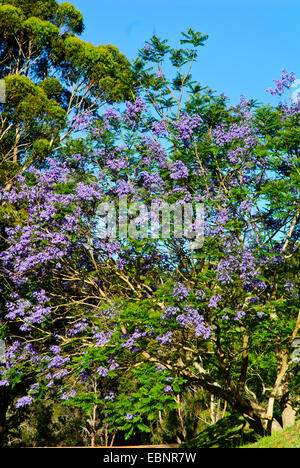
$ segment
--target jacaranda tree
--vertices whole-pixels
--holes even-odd
[[[135,431],[150,431],[151,422],[169,409],[178,408],[182,392],[190,388],[199,388],[221,399],[246,418],[258,433],[266,433],[284,426],[293,419],[299,374],[291,359],[291,347],[300,327],[299,307],[296,286],[298,245],[297,239],[299,212],[299,107],[297,103],[259,106],[243,97],[238,105],[229,108],[226,99],[192,81],[191,66],[207,37],[188,29],[181,42],[185,48],[175,50],[155,35],[144,47],[134,65],[135,78],[139,85],[136,98],[124,106],[107,107],[101,118],[88,122],[79,118],[73,124],[89,132],[81,152],[68,157],[63,164],[48,158],[46,170],[30,169],[20,176],[12,190],[0,193],[7,214],[6,245],[1,255],[1,287],[5,302],[1,317],[1,332],[7,344],[6,360],[1,369],[1,386],[22,386],[25,395],[16,401],[17,409],[32,404],[49,392],[69,404],[83,408],[90,414],[96,407],[102,416],[102,423],[112,432],[123,430],[128,438]],[[272,92],[288,90],[296,78],[285,72]],[[175,76],[168,80],[163,69],[167,59],[175,69]]]

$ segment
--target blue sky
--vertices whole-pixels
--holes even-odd
[[[274,104],[278,101],[264,91],[273,85],[273,78],[280,78],[282,68],[295,72],[296,78],[300,78],[300,0],[294,0],[126,0],[69,0],[84,14],[86,29],[81,38],[96,45],[109,43],[118,47],[129,59],[133,59],[137,52],[154,33],[162,38],[168,38],[173,47],[179,43],[180,33],[190,27],[209,36],[206,46],[202,48],[193,72],[193,77],[203,85],[207,85],[220,93],[225,93],[234,105],[242,94],[249,98],[255,98],[262,102],[270,102]]]

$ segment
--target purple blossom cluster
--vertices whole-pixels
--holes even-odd
[[[27,281],[27,274],[39,271],[40,267],[45,267],[50,261],[59,264],[59,260],[67,254],[72,244],[69,237],[79,231],[83,212],[78,202],[90,202],[99,198],[99,192],[93,184],[88,186],[80,181],[75,187],[75,193],[70,192],[63,194],[56,190],[57,185],[70,181],[71,177],[70,169],[65,164],[61,165],[52,159],[47,159],[49,169],[41,172],[36,170],[32,171],[37,180],[35,187],[28,185],[24,177],[19,177],[18,181],[19,185],[14,186],[10,192],[0,192],[1,200],[14,205],[17,210],[26,208],[27,216],[26,222],[22,226],[18,225],[5,229],[8,237],[8,248],[0,254],[0,259],[3,263],[11,279],[17,284],[21,284]],[[34,311],[37,313],[36,318],[42,313],[41,309]],[[75,200],[77,201],[74,207]]]
[[[265,286],[265,283],[260,283],[256,277],[257,274],[256,271],[258,265],[255,256],[249,249],[245,248],[243,249],[239,249],[235,254],[228,251],[226,257],[221,259],[218,264],[216,268],[216,277],[218,281],[222,284],[231,284],[237,276],[244,282],[244,286],[251,285],[254,287],[258,287],[260,288]]]
[[[112,107],[107,107],[104,113],[104,116],[106,120],[110,120],[121,121],[121,118],[119,113]]]
[[[172,387],[170,385],[166,385],[164,388],[164,392],[166,393],[171,392],[173,391]]]
[[[120,158],[108,158],[106,163],[106,167],[114,171],[119,172],[124,169],[127,169],[129,164],[127,159],[123,157],[118,157]]]
[[[108,240],[108,241],[100,243],[101,249],[110,257],[108,258],[113,258],[118,254],[120,253],[122,249],[122,244],[121,246],[120,242],[112,240]]]
[[[152,131],[155,135],[159,136],[163,136],[163,137],[167,136],[167,132],[168,132],[166,124],[164,120],[162,120],[158,122],[153,122],[152,127]]]
[[[176,122],[174,124],[175,129],[178,131],[178,138],[187,146],[190,142],[194,132],[197,129],[201,126],[203,122],[202,118],[198,115],[194,115],[192,116],[186,113],[183,113],[180,115],[180,119]]]
[[[172,332],[167,332],[160,336],[159,336],[156,338],[158,342],[162,345],[164,345],[168,343],[171,343],[173,340],[172,336]]]
[[[295,284],[292,282],[288,280],[289,281],[286,281],[284,285],[284,289],[288,292],[292,292],[295,288]]]
[[[113,334],[112,332],[107,332],[95,330],[94,331],[93,337],[96,341],[96,346],[103,346],[109,343]]]
[[[6,319],[12,321],[19,321],[21,331],[30,331],[33,325],[40,325],[51,313],[51,308],[44,303],[50,301],[45,295],[45,291],[36,291],[33,296],[36,298],[41,297],[41,301],[38,301],[38,304],[33,304],[29,300],[20,298],[17,294],[14,297],[15,301],[10,301],[6,303],[6,308],[8,312],[5,316]]]
[[[205,299],[206,295],[206,292],[203,290],[196,290],[195,293],[195,299],[200,301],[201,300]]]
[[[161,316],[162,319],[170,319],[175,316],[180,312],[180,309],[177,307],[167,306],[169,307],[165,307],[163,312]]]
[[[273,95],[282,96],[286,90],[290,89],[296,79],[295,73],[293,72],[289,73],[286,69],[283,69],[281,79],[275,79],[273,80],[275,84],[275,88],[271,88],[267,89],[267,92],[270,92],[272,96]]]
[[[92,111],[86,111],[81,114],[75,117],[74,118],[72,122],[72,129],[77,132],[78,131],[83,131],[90,127],[92,125],[93,119],[93,115]]]
[[[23,397],[22,397],[17,400],[16,407],[18,409],[23,408],[23,407],[31,405],[33,402],[33,397],[31,396],[25,396]]]
[[[119,309],[117,307],[113,306],[106,308],[99,313],[98,312],[97,317],[102,318],[100,319],[104,318],[108,320],[110,320],[113,318],[118,317],[119,313]]]
[[[82,201],[93,202],[94,200],[101,199],[102,195],[102,194],[99,190],[98,186],[95,184],[90,184],[88,185],[82,182],[78,182],[75,191],[77,200]]]
[[[125,348],[129,349],[131,351],[135,351],[139,348],[137,348],[137,344],[136,342],[140,339],[144,337],[150,336],[153,334],[146,331],[141,330],[143,329],[136,329],[132,335],[129,338],[125,336],[122,338],[127,340],[122,343],[122,347]]]
[[[183,313],[177,316],[177,321],[182,327],[187,328],[191,328],[195,329],[195,336],[198,337],[202,336],[204,339],[208,339],[211,335],[213,330],[211,326],[207,326],[205,323],[204,316],[199,314],[197,310],[190,306],[186,306]]]
[[[181,301],[187,298],[191,290],[192,289],[182,283],[176,283],[174,286],[173,293],[173,297],[175,297],[177,301]]]
[[[242,319],[246,314],[246,312],[242,310],[238,310],[236,313],[236,315],[234,319],[235,320],[237,321]]]
[[[137,148],[140,154],[140,163],[149,169],[154,161],[158,163],[160,169],[164,169],[167,167],[167,163],[166,152],[162,145],[160,141],[155,140],[148,135],[142,135],[141,142],[138,148]]]
[[[134,192],[134,188],[131,183],[128,182],[128,181],[121,179],[116,182],[116,185],[114,189],[115,194],[120,198],[128,195]]]
[[[88,320],[84,318],[81,320],[68,330],[68,336],[75,336],[79,334],[83,331],[87,329],[89,326]]]
[[[148,190],[159,187],[161,188],[164,186],[164,182],[160,176],[157,172],[152,172],[152,173],[145,171],[144,170],[141,174],[141,180],[143,184],[144,187]]]
[[[221,303],[222,297],[220,294],[216,294],[212,296],[209,301],[208,306],[211,308],[217,308],[219,303],[220,301]]]
[[[124,121],[128,126],[130,128],[134,129],[141,114],[146,111],[146,106],[144,101],[141,97],[137,96],[134,104],[128,101],[126,103],[126,111],[123,117]]]
[[[116,396],[115,393],[111,392],[110,392],[105,396],[105,400],[107,400],[114,401]]]
[[[182,161],[178,160],[169,166],[170,170],[170,175],[171,179],[178,180],[188,177],[189,172],[188,169]]]
[[[60,400],[67,401],[73,398],[77,395],[77,392],[73,389],[63,392],[60,398],[62,399]]]
[[[212,131],[212,135],[215,141],[216,145],[221,146],[225,146],[226,144],[230,144],[236,140],[240,140],[247,143],[248,147],[251,147],[255,143],[257,138],[253,132],[253,129],[248,122],[245,122],[241,124],[232,123],[228,129],[225,124],[221,124]]]
[[[104,377],[106,377],[108,374],[109,370],[102,366],[101,366],[97,368],[96,372],[99,376]]]

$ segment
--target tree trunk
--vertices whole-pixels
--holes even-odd
[[[289,393],[286,393],[283,397],[281,402],[282,412],[282,423],[283,429],[290,427],[294,425],[296,421],[296,413],[291,404],[290,397]]]
[[[3,448],[4,443],[4,439],[6,427],[6,415],[9,403],[9,391],[8,389],[4,387],[0,387],[0,448]]]

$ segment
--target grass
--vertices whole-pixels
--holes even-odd
[[[300,448],[300,420],[294,426],[287,429],[281,432],[276,433],[271,436],[262,438],[258,441],[254,443],[248,444],[240,448]]]
[[[203,430],[194,438],[182,444],[181,447],[186,448],[238,448],[246,444],[253,443],[259,438],[249,427],[246,423],[245,419],[237,414],[233,414],[220,420],[215,424],[207,427]]]
[[[180,446],[184,448],[300,448],[300,419],[294,426],[271,436],[260,437],[252,431],[241,416],[237,415],[232,415],[222,419],[215,424],[206,428],[199,433],[195,438],[188,441]]]

